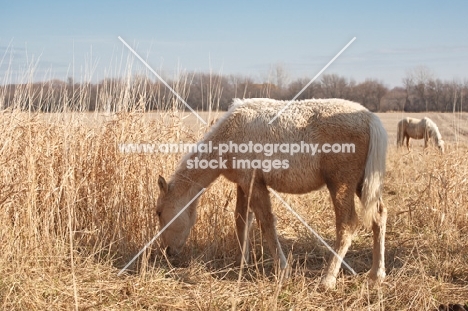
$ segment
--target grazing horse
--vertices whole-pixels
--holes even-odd
[[[237,198],[235,218],[238,241],[240,245],[247,245],[249,229],[254,213],[275,262],[279,262],[280,269],[287,268],[287,261],[278,239],[268,188],[284,193],[303,194],[327,186],[332,200],[336,218],[336,239],[335,248],[338,256],[332,256],[321,283],[324,288],[333,288],[342,262],[358,226],[358,217],[355,210],[354,193],[358,196],[362,204],[362,216],[364,225],[373,230],[373,263],[369,274],[370,280],[380,282],[385,278],[384,247],[387,213],[381,197],[385,169],[387,134],[379,118],[359,104],[341,99],[318,99],[294,101],[272,124],[268,124],[287,103],[270,99],[235,99],[229,110],[212,128],[198,144],[218,146],[219,151],[209,152],[194,151],[185,155],[169,183],[161,176],[158,181],[160,192],[156,209],[161,228],[167,225],[190,201],[194,196],[213,182],[220,175],[237,184]],[[195,200],[161,234],[161,244],[169,255],[180,253],[195,222],[197,200]],[[237,260],[248,262],[249,256],[247,249],[242,247]],[[205,170],[193,164],[198,162],[205,164]],[[231,150],[221,153],[221,147],[229,146]],[[215,163],[221,163],[223,167],[216,167]],[[342,152],[338,152],[343,145]]]
[[[429,139],[432,138],[434,143],[438,148],[441,153],[444,153],[444,142],[437,126],[432,120],[426,117],[425,116],[422,120],[413,118],[407,117],[399,121],[397,128],[397,146],[402,148],[406,137],[406,146],[409,151],[409,142],[410,138],[417,139],[424,139],[425,148],[427,148]]]

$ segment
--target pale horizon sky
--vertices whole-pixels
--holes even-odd
[[[334,73],[359,83],[367,79],[377,79],[389,87],[401,86],[407,71],[422,65],[428,67],[437,79],[466,81],[468,77],[468,1],[454,1],[446,3],[439,1],[398,1],[382,3],[374,1],[339,2],[293,1],[243,1],[230,2],[208,1],[109,1],[8,1],[0,0],[0,84],[57,79],[64,80],[72,76],[76,82],[89,81],[97,82],[105,78],[122,75],[129,64],[155,81],[153,73],[143,71],[144,67],[139,60],[128,61],[131,54],[118,38],[120,36],[129,44],[160,74],[172,77],[178,72],[208,72],[246,76],[260,82],[268,78],[272,69],[279,64],[284,68],[290,79],[314,77],[352,38],[357,38],[323,74]]]

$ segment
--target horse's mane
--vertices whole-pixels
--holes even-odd
[[[443,141],[439,130],[436,124],[430,119],[426,117],[424,117],[425,123],[426,123],[426,127],[429,132],[435,141],[437,145],[440,145],[444,143],[444,141]]]

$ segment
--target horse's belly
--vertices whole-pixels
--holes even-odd
[[[277,191],[286,193],[301,194],[307,193],[318,189],[322,187],[325,183],[319,171],[313,170],[304,170],[298,171],[300,170],[291,170],[277,171],[270,174],[264,174],[264,178],[267,185],[271,188]]]
[[[325,183],[318,169],[296,168],[298,169],[290,169],[263,171],[259,171],[255,173],[262,175],[261,176],[262,181],[269,187],[276,191],[295,194],[304,194],[321,188]],[[248,189],[250,184],[251,179],[253,176],[253,170],[231,170],[223,172],[223,175],[232,182],[239,184],[243,188]],[[256,175],[257,179],[260,175]]]

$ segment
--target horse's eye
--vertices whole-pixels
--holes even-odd
[[[157,211],[157,216],[160,217],[161,215],[161,211]]]

